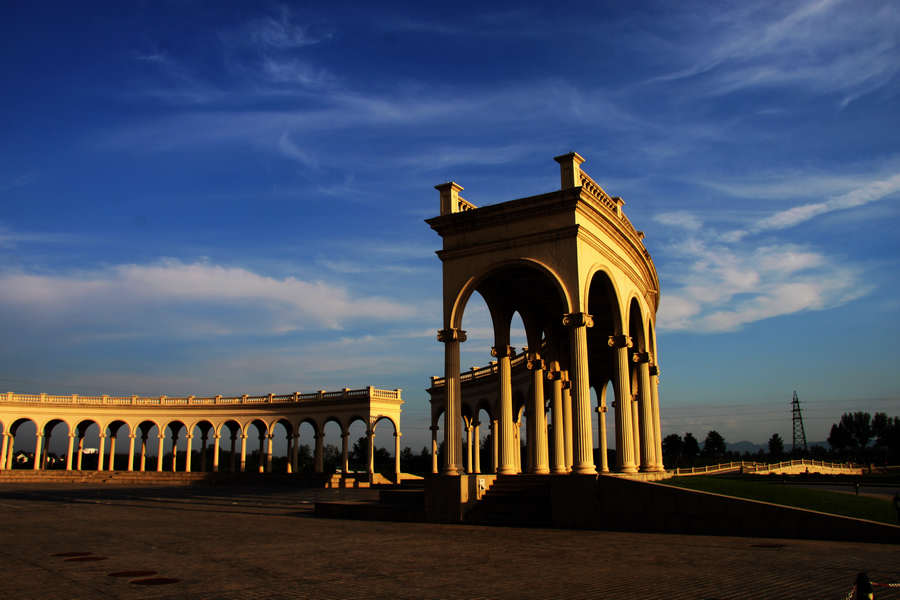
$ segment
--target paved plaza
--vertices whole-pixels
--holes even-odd
[[[476,598],[798,598],[844,598],[858,571],[867,570],[874,581],[900,582],[900,545],[470,526],[317,519],[312,516],[312,502],[319,498],[368,499],[378,495],[372,490],[294,490],[282,487],[260,488],[235,487],[182,489],[9,485],[0,488],[0,519],[2,523],[0,598]],[[878,590],[877,598],[900,598],[900,590]]]

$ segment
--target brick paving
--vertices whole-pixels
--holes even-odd
[[[472,526],[317,519],[311,516],[312,501],[321,498],[370,499],[378,493],[370,490],[221,489],[129,489],[9,485],[0,487],[0,559],[0,598],[272,598],[590,598],[641,599],[844,598],[858,572],[865,569],[875,581],[900,582],[900,545]],[[155,571],[154,577],[177,579],[175,583],[142,586],[131,582],[142,577],[110,577],[110,572]],[[877,590],[876,599],[900,598],[900,590]],[[86,557],[52,555],[73,552],[91,553]]]

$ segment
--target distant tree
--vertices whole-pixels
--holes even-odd
[[[704,442],[702,454],[708,458],[719,459],[725,456],[726,452],[726,446],[724,438],[715,430],[710,430]]]
[[[868,412],[858,412],[842,414],[840,425],[849,432],[853,441],[852,444],[854,448],[863,449],[867,447],[869,442],[873,436],[871,417]]]
[[[368,457],[368,448],[366,435],[357,439],[349,455],[350,468],[357,471],[366,471],[368,467],[367,463]],[[391,455],[383,448],[375,447],[373,455],[374,469],[376,473],[393,474],[394,464]]]
[[[768,442],[768,447],[771,458],[776,459],[782,456],[784,452],[784,443],[782,438],[778,433],[774,433],[771,437]]]
[[[880,458],[884,461],[894,463],[900,459],[900,417],[889,417],[884,413],[876,413],[873,418],[872,425],[873,433],[876,439],[875,446]]]
[[[666,465],[674,467],[679,464],[682,454],[684,446],[684,442],[679,434],[673,433],[665,437],[662,442],[662,447],[664,462]]]
[[[699,445],[697,439],[689,431],[685,435],[683,440],[682,455],[692,466],[696,458],[699,455],[700,451]]]
[[[340,471],[341,467],[341,450],[336,446],[332,444],[326,444],[323,449],[323,468],[325,473],[334,473]],[[309,446],[301,446],[300,450],[307,449],[307,454],[309,454]],[[312,461],[312,456],[310,455],[309,460]]]
[[[827,441],[833,450],[838,453],[843,453],[845,449],[849,448],[853,442],[852,436],[848,430],[839,423],[832,425]]]

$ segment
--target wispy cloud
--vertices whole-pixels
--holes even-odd
[[[834,0],[812,0],[807,2],[740,5],[718,12],[714,8],[704,12],[704,21],[685,17],[682,24],[694,31],[684,57],[692,65],[657,78],[653,81],[690,80],[706,93],[724,94],[744,89],[784,86],[839,95],[841,107],[888,84],[900,71],[900,63],[896,60],[898,43],[896,33],[900,24],[900,14],[891,2],[869,2],[862,11],[857,3]]]
[[[10,229],[2,224],[0,224],[0,248],[12,248],[25,243],[59,243],[70,242],[75,238],[71,235],[67,234],[36,232],[15,231]]]
[[[318,281],[308,281],[290,277],[279,279],[255,273],[243,268],[170,260],[150,265],[120,265],[101,270],[53,275],[16,272],[0,273],[0,315],[3,319],[28,321],[38,327],[58,328],[61,335],[74,330],[79,335],[103,335],[110,334],[139,337],[187,337],[241,334],[270,335],[304,330],[339,329],[348,324],[368,320],[388,321],[404,319],[416,314],[415,307],[388,298],[352,295],[344,286]]]

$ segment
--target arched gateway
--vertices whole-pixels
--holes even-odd
[[[439,185],[441,214],[426,221],[444,240],[438,255],[443,263],[443,326],[437,337],[445,346],[445,377],[432,379],[431,389],[433,447],[437,447],[438,419],[444,414],[444,458],[441,472],[447,475],[481,472],[480,466],[472,461],[472,436],[475,431],[477,452],[478,413],[488,412],[494,447],[492,471],[502,475],[520,473],[518,408],[513,401],[520,391],[524,396],[527,427],[527,472],[595,474],[590,389],[596,389],[600,448],[600,471],[607,472],[606,443],[607,384],[612,383],[615,395],[616,471],[626,474],[663,471],[658,398],[659,361],[654,326],[659,299],[659,282],[651,257],[642,242],[643,232],[637,231],[623,213],[623,199],[610,196],[579,167],[584,159],[575,152],[556,157],[561,173],[561,190],[478,208],[458,195],[463,188],[454,182]],[[492,365],[460,374],[459,344],[467,340],[461,325],[466,304],[474,290],[483,296],[492,318],[494,337]],[[510,322],[516,311],[522,318],[529,347],[519,354],[510,345]],[[467,462],[463,469],[461,427],[468,431]]]

